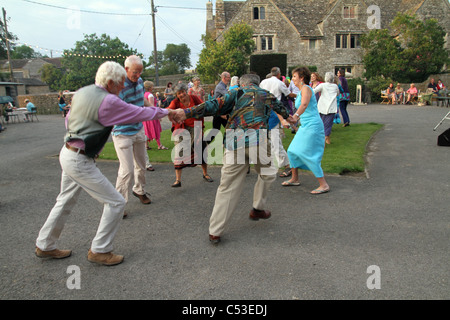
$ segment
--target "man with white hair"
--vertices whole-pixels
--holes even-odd
[[[144,127],[142,122],[128,123],[115,125],[112,131],[112,137],[114,145],[120,164],[116,184],[116,188],[122,195],[128,203],[130,189],[132,189],[132,194],[140,199],[141,203],[146,205],[152,203],[145,190],[145,179],[146,161],[148,164],[148,155],[146,150],[147,140]],[[142,107],[149,105],[148,100],[144,99],[145,90],[143,81],[140,76],[143,71],[143,64],[141,58],[135,55],[131,55],[125,60],[125,64],[126,77],[123,90],[120,92],[119,97],[126,102]],[[126,210],[123,217],[127,216]]]
[[[61,259],[71,256],[71,250],[58,250],[56,243],[73,208],[82,189],[103,204],[103,212],[98,229],[88,252],[88,261],[104,265],[115,265],[123,262],[123,256],[112,253],[113,247],[112,243],[122,218],[126,202],[124,198],[96,166],[95,159],[102,150],[110,135],[113,125],[120,123],[127,124],[162,118],[168,115],[172,120],[172,110],[153,108],[142,108],[122,101],[118,96],[123,88],[126,75],[124,68],[115,62],[109,61],[102,64],[98,69],[95,80],[95,84],[84,87],[76,92],[72,100],[72,106],[66,120],[67,131],[64,138],[64,143],[59,156],[62,171],[61,188],[55,204],[42,228],[36,241],[36,255],[41,258]]]

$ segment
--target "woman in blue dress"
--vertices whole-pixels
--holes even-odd
[[[300,119],[301,126],[299,128],[287,151],[288,156],[292,170],[292,175],[291,179],[282,183],[283,186],[296,186],[300,185],[298,173],[298,169],[310,170],[318,180],[320,186],[312,191],[311,194],[320,194],[328,192],[330,189],[324,177],[323,171],[321,167],[321,161],[324,153],[325,143],[324,127],[317,108],[317,102],[312,88],[305,84],[309,84],[311,74],[308,68],[304,67],[294,69],[292,76],[292,80],[295,86],[299,88],[299,92],[295,102],[296,111],[293,116],[295,121]]]

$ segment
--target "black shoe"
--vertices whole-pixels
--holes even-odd
[[[181,181],[177,180],[176,181],[174,184],[173,183],[171,187],[181,187]]]
[[[208,182],[213,182],[214,180],[207,174],[208,175],[203,175],[203,179],[204,179]]]

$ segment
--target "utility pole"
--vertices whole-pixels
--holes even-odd
[[[151,5],[152,13],[151,11],[152,17],[153,36],[154,54],[155,74],[155,80],[156,86],[159,86],[158,64],[157,44],[156,36],[155,17],[156,8],[154,6],[154,0],[151,0]]]
[[[9,67],[10,75],[10,81],[14,83],[13,70],[10,53],[10,46],[8,36],[7,24],[6,17],[6,12],[4,8],[2,8],[3,14],[4,25],[5,31],[5,35],[7,50],[7,54]]]

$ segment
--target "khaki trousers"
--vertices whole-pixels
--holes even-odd
[[[128,203],[128,200],[130,189],[140,195],[145,194],[146,154],[146,139],[144,128],[142,128],[137,134],[129,136],[125,135],[118,135],[112,137],[117,156],[120,163],[116,184],[116,188]],[[131,184],[135,181],[132,187]]]
[[[258,174],[257,182],[255,183],[253,197],[253,208],[261,210],[265,210],[266,206],[268,191],[270,186],[276,178],[277,169],[272,162],[270,152],[267,152],[267,148],[265,144],[258,147],[253,147],[245,148],[245,161],[240,161],[238,156],[244,150],[237,150],[233,151],[225,150],[224,157],[224,163],[221,172],[221,181],[216,194],[215,203],[210,219],[209,234],[216,236],[220,236],[223,232],[226,225],[236,207],[237,203],[242,191],[250,162],[254,164],[254,168]]]
[[[97,167],[94,160],[86,156],[72,151],[63,146],[61,150],[59,158],[62,170],[61,185],[60,191],[55,204],[42,228],[36,241],[36,246],[44,251],[49,251],[57,248],[57,242],[68,218],[79,197],[82,188],[91,196],[103,204],[103,213],[95,237],[92,242],[91,246],[91,250],[96,253],[106,253],[113,250],[113,240],[122,220],[124,209],[126,204],[124,199],[111,183],[100,171]]]

